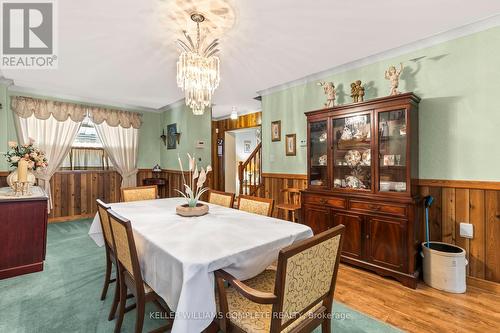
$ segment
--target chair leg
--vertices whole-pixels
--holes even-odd
[[[120,298],[119,311],[119,315],[115,325],[115,333],[119,333],[120,332],[124,316],[127,297],[127,288],[120,274],[119,284]]]
[[[120,298],[120,280],[117,273],[117,277],[115,285],[115,290],[113,300],[113,302],[111,306],[110,312],[108,316],[108,321],[110,321],[114,319],[115,317]]]
[[[108,254],[106,251],[106,268],[104,284],[103,289],[101,295],[101,300],[104,300],[106,297],[107,291],[110,283],[111,277],[112,264]]]
[[[325,318],[322,322],[322,328],[321,332],[324,333],[331,333],[331,319],[327,318]]]
[[[141,333],[143,328],[144,319],[145,311],[145,301],[143,298],[139,297],[136,300],[137,307],[135,333]]]

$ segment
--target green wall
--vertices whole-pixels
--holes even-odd
[[[167,125],[177,123],[177,131],[181,133],[180,142],[175,149],[166,149],[162,142],[161,153],[161,166],[163,169],[178,170],[180,169],[178,162],[178,154],[181,158],[185,169],[187,165],[187,153],[196,155],[199,167],[205,167],[211,163],[211,111],[206,111],[204,115],[200,116],[193,115],[192,111],[183,103],[178,103],[166,108],[163,113],[161,125],[167,134]],[[205,148],[196,148],[195,142],[199,140],[205,141]]]
[[[387,95],[389,91],[389,82],[384,79],[384,71],[389,65],[403,62],[405,67],[401,76],[400,90],[404,92],[413,91],[422,98],[419,110],[420,162],[420,179],[500,180],[500,150],[498,146],[500,139],[500,81],[497,77],[500,72],[500,27],[491,29],[453,40],[396,57],[323,78],[334,82],[339,91],[337,100],[338,104],[349,103],[350,83],[358,79],[365,83],[365,100]],[[262,99],[263,121],[263,172],[306,174],[306,146],[301,146],[300,141],[306,139],[306,119],[303,112],[321,108],[325,100],[322,88],[317,86],[315,81],[265,95]],[[297,133],[297,156],[291,157],[285,156],[284,135]],[[282,142],[271,142],[270,127],[273,120],[281,120],[282,128]],[[411,59],[426,56],[416,61]]]

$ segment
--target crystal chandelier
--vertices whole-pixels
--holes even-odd
[[[212,97],[216,88],[218,87],[220,79],[219,66],[219,59],[215,54],[219,51],[216,47],[220,44],[216,38],[202,50],[202,43],[200,37],[200,23],[206,19],[202,14],[195,13],[190,16],[197,25],[196,45],[185,30],[184,35],[187,41],[187,43],[179,39],[178,43],[182,49],[177,65],[177,84],[185,93],[185,99],[186,105],[190,107],[195,115],[203,115],[205,107],[211,106]]]

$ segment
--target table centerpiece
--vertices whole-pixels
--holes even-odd
[[[210,189],[203,186],[207,178],[208,173],[213,169],[208,165],[205,170],[203,167],[199,170],[194,154],[192,157],[188,152],[189,168],[189,185],[186,181],[185,175],[181,159],[179,156],[178,159],[182,175],[184,188],[184,192],[176,189],[176,191],[182,195],[186,199],[187,203],[176,207],[176,213],[181,216],[189,217],[194,216],[201,216],[207,214],[209,209],[208,205],[198,202],[201,195]]]

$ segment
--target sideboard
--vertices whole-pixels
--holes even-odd
[[[32,195],[23,197],[17,197],[13,196],[9,188],[0,188],[0,279],[12,277],[33,272],[42,271],[45,258],[47,233],[47,202],[48,198],[41,188],[37,187],[32,187]]]

